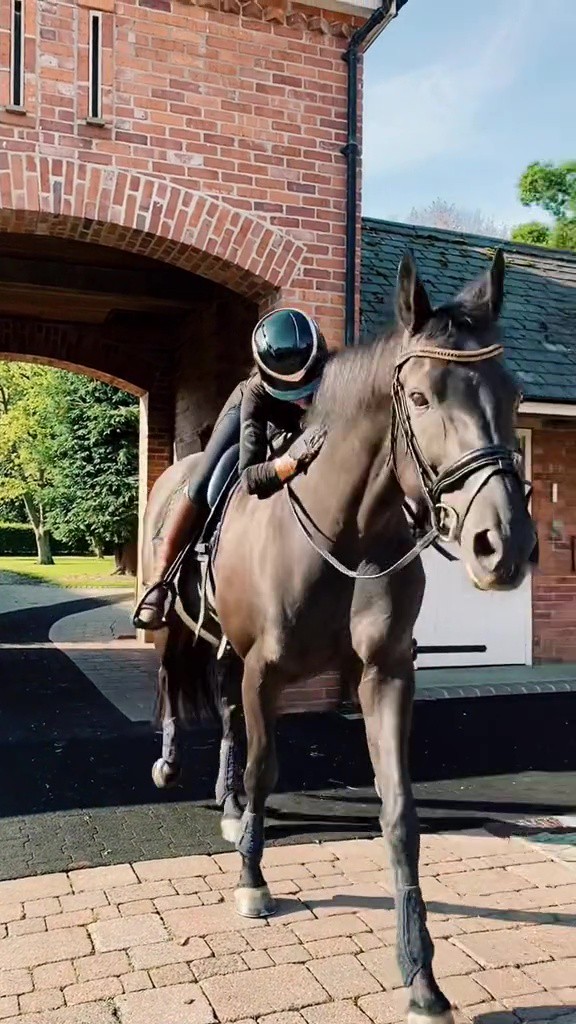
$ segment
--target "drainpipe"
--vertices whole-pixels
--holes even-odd
[[[355,308],[355,295],[357,248],[357,188],[360,147],[358,139],[358,72],[360,58],[405,4],[408,0],[383,0],[382,5],[374,11],[366,23],[354,32],[342,57],[348,67],[347,98],[347,141],[341,151],[345,157],[347,178],[346,187],[345,270],[345,346],[355,345],[356,337]]]

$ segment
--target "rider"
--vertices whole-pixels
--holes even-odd
[[[320,431],[308,430],[285,454],[267,461],[271,435],[280,433],[291,437],[300,434],[303,412],[310,404],[321,379],[328,352],[324,337],[315,321],[297,309],[278,309],[267,314],[257,323],[252,336],[252,350],[256,368],[250,377],[237,386],[222,409],[198,468],[184,493],[177,495],[156,559],[155,580],[135,610],[134,623],[137,627],[152,630],[162,628],[168,591],[164,578],[185,544],[200,535],[208,509],[208,490],[212,479],[223,486],[237,463],[245,490],[262,498],[273,494],[309,464],[318,453],[323,437]]]

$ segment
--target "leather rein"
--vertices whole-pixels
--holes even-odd
[[[471,363],[498,357],[503,354],[503,346],[495,344],[488,347],[468,350],[455,350],[426,346],[404,354],[395,365],[392,381],[392,416],[390,456],[396,477],[399,483],[396,461],[398,437],[400,433],[414,463],[428,510],[430,528],[406,554],[386,569],[375,573],[361,573],[347,568],[327,550],[316,544],[311,529],[319,531],[305,508],[297,501],[289,484],[285,489],[289,506],[301,531],[316,553],[342,574],[354,580],[383,578],[398,572],[417,558],[425,549],[441,540],[448,542],[459,540],[468,514],[476,498],[490,480],[497,475],[510,475],[524,488],[524,483],[520,474],[522,459],[519,453],[501,445],[489,445],[469,451],[439,473],[435,472],[424,455],[412,427],[405,390],[400,378],[403,367],[413,358],[428,358],[452,362]],[[482,470],[486,470],[479,481],[462,515],[443,500],[444,495]]]

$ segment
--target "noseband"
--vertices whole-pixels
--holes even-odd
[[[405,390],[400,377],[403,367],[413,358],[428,358],[452,362],[469,363],[478,362],[497,357],[504,353],[501,345],[495,344],[488,347],[469,350],[440,349],[434,346],[422,347],[404,355],[395,366],[392,383],[392,400],[393,418],[391,440],[391,456],[397,478],[398,474],[396,463],[398,434],[400,430],[408,452],[413,460],[428,509],[432,527],[436,529],[438,537],[447,542],[459,540],[468,514],[476,498],[489,481],[496,475],[511,475],[523,488],[523,482],[520,475],[522,459],[518,452],[501,445],[489,445],[469,451],[439,473],[435,472],[424,455],[415,435],[410,418]],[[456,510],[443,499],[445,494],[454,490],[482,470],[487,470],[481,477],[468,502],[463,514],[459,516]]]
[[[391,566],[379,572],[363,574],[346,567],[329,552],[315,543],[311,528],[319,532],[306,510],[297,502],[289,484],[285,489],[289,506],[300,529],[314,550],[326,561],[342,574],[353,579],[375,579],[387,577],[399,571],[412,562],[427,548],[441,539],[448,542],[460,539],[465,520],[477,496],[495,475],[511,475],[523,489],[525,485],[520,473],[522,459],[519,453],[504,446],[490,445],[469,451],[439,473],[435,472],[422,452],[412,427],[405,390],[399,375],[407,362],[415,358],[429,358],[452,362],[475,363],[503,355],[503,347],[497,343],[489,347],[467,350],[442,349],[434,346],[425,346],[405,353],[395,365],[392,381],[392,418],[390,456],[398,481],[397,460],[397,445],[399,431],[414,463],[428,508],[430,520],[430,528],[407,553]],[[485,470],[475,488],[462,516],[443,500],[445,493],[452,491],[482,470]],[[530,487],[525,500],[530,498]]]

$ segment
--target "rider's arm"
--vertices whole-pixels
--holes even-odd
[[[266,497],[280,490],[284,481],[291,475],[288,457],[284,456],[272,461],[267,461],[268,449],[267,437],[269,417],[269,397],[258,378],[253,378],[249,383],[242,400],[239,470],[248,493],[256,494],[260,497]]]

